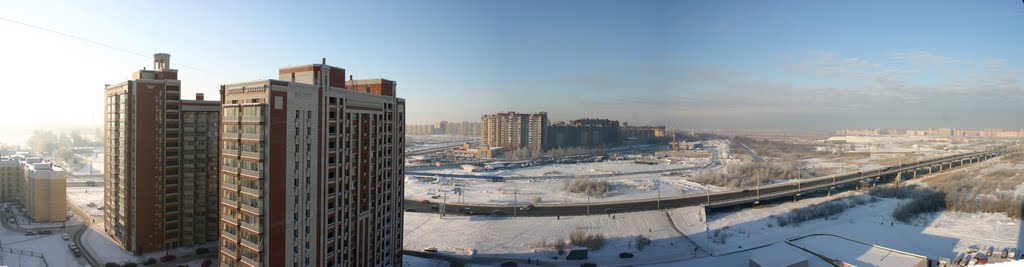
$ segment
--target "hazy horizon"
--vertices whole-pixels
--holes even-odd
[[[1024,74],[1024,35],[1018,34],[1024,22],[1024,5],[1019,1],[908,1],[830,2],[806,1],[725,3],[705,1],[654,1],[643,4],[616,1],[558,2],[527,1],[488,3],[465,1],[418,2],[402,1],[388,3],[333,3],[300,5],[213,3],[173,5],[158,3],[49,3],[11,2],[0,13],[0,31],[12,37],[0,45],[0,78],[6,82],[0,104],[17,115],[0,117],[2,128],[41,128],[56,125],[102,125],[102,85],[123,82],[136,70],[151,66],[152,53],[170,53],[172,67],[178,69],[185,100],[200,92],[215,100],[220,84],[275,78],[279,67],[319,63],[322,57],[360,79],[382,77],[398,81],[398,96],[408,100],[409,125],[442,121],[479,121],[481,113],[547,111],[552,121],[588,117],[607,118],[639,125],[663,125],[678,129],[758,129],[823,131],[846,128],[1023,128]]]

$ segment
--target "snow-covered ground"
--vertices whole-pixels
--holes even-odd
[[[210,242],[199,245],[174,249],[166,251],[151,252],[138,256],[124,250],[120,247],[108,236],[103,231],[102,224],[96,224],[88,228],[82,235],[82,242],[99,262],[119,262],[117,263],[132,262],[140,263],[149,258],[158,259],[168,253],[176,255],[181,259],[182,257],[195,258],[195,250],[200,247],[206,247],[210,249],[211,253],[204,255],[208,257],[215,257],[217,242]],[[199,264],[202,264],[200,259]]]
[[[438,248],[440,253],[486,258],[495,257],[522,259],[544,259],[544,261],[578,265],[578,262],[551,259],[556,253],[552,247],[540,245],[545,242],[552,244],[561,240],[569,240],[569,233],[578,228],[588,233],[601,233],[607,240],[602,248],[590,252],[588,261],[627,264],[664,262],[695,257],[704,253],[674,229],[665,212],[655,211],[616,214],[614,219],[604,215],[549,217],[520,217],[448,216],[441,218],[433,214],[415,213],[405,213],[405,250],[422,250],[428,247]],[[636,248],[637,237],[642,236],[651,240],[651,244],[640,250]],[[635,255],[635,259],[620,259],[617,255],[622,252],[629,252]],[[699,208],[685,208],[667,211],[672,212],[699,212]]]
[[[44,235],[35,235],[29,236],[22,233],[9,231],[5,227],[0,227],[0,248],[2,248],[2,252],[0,252],[0,266],[82,266],[83,261],[75,257],[67,247],[67,242],[62,239],[61,234],[66,232],[69,233],[75,228],[70,226],[67,228],[54,230],[54,234]],[[6,203],[1,206],[6,206],[10,203]],[[42,258],[37,256],[42,254]],[[60,223],[55,226],[59,227]]]
[[[103,205],[103,187],[67,187],[66,192],[71,205],[75,205],[94,219],[96,223],[101,223],[103,219],[103,210],[98,209]]]
[[[408,255],[402,255],[403,263],[402,267],[446,267],[451,266],[449,262],[441,260],[430,259],[417,257]]]
[[[572,164],[551,164],[542,166],[505,170],[467,173],[461,169],[448,168],[428,171],[434,173],[481,175],[515,177],[554,176],[550,178],[511,179],[500,182],[492,182],[486,180],[438,177],[436,181],[427,181],[435,177],[420,175],[408,175],[405,182],[406,198],[417,199],[428,199],[448,192],[448,201],[483,204],[513,204],[514,198],[518,198],[518,203],[549,204],[584,203],[589,199],[585,194],[570,193],[563,189],[565,184],[571,181],[565,175],[580,175],[599,174],[606,175],[647,171],[663,171],[677,173],[691,173],[708,164],[709,159],[692,159],[670,163],[660,161],[653,165],[639,164],[632,161],[612,161]],[[707,186],[691,182],[678,175],[666,175],[655,173],[584,179],[608,181],[610,191],[602,197],[590,197],[590,202],[614,201],[638,199],[651,199],[660,197],[670,197],[709,191],[718,191],[723,189],[715,186]],[[457,196],[451,192],[455,187],[462,191],[462,196]],[[671,171],[683,168],[693,168],[685,171]],[[425,180],[418,177],[431,177]]]
[[[784,240],[809,234],[822,233],[839,235],[860,241],[934,258],[943,257],[952,258],[956,252],[972,246],[1016,247],[1020,237],[1020,221],[1012,219],[1002,214],[973,214],[954,212],[944,212],[927,215],[916,224],[904,224],[893,221],[891,211],[903,201],[892,199],[879,199],[879,201],[855,207],[827,220],[813,220],[794,226],[780,227],[771,216],[784,214],[796,208],[804,207],[837,198],[849,196],[856,193],[848,192],[830,197],[813,198],[771,206],[736,211],[710,214],[709,226],[713,231],[717,229],[730,236],[722,243],[710,242],[699,220],[676,219],[677,224],[690,223],[679,227],[703,247],[713,251],[716,255],[741,250],[752,247],[780,242]]]
[[[1016,248],[1021,236],[1021,222],[1001,214],[946,212],[927,214],[913,224],[896,223],[889,214],[906,200],[883,199],[851,208],[836,216],[781,227],[773,217],[785,214],[794,209],[861,194],[856,192],[847,192],[828,197],[811,198],[732,211],[712,212],[707,227],[729,236],[719,243],[709,240],[700,208],[687,208],[667,210],[673,222],[666,217],[666,212],[651,211],[617,214],[615,221],[605,216],[572,216],[559,219],[546,217],[510,218],[451,216],[442,219],[433,214],[405,213],[405,249],[421,250],[427,247],[434,247],[445,253],[480,259],[511,259],[539,258],[557,265],[574,266],[580,263],[549,259],[553,252],[537,247],[541,241],[553,242],[560,238],[567,238],[572,229],[584,229],[589,233],[603,233],[609,242],[604,248],[592,252],[589,261],[605,266],[652,264],[658,266],[747,266],[749,257],[763,246],[789,246],[785,240],[812,234],[832,234],[871,244],[925,256],[934,259],[941,257],[951,258],[968,247]],[[844,252],[832,256],[865,263],[884,253],[847,241],[827,241],[829,248]],[[638,234],[654,240],[652,246],[640,252],[630,245]],[[812,255],[795,249],[795,253],[807,257],[811,266],[831,266]],[[895,266],[909,259],[895,258],[883,262],[885,266]],[[624,251],[634,253],[635,259],[618,259],[617,254]],[[701,257],[683,260],[691,256],[696,246]],[[704,257],[702,250],[723,256]],[[688,237],[684,238],[675,231],[672,224]],[[837,253],[830,249],[821,253]],[[859,248],[860,254],[851,254]]]
[[[477,137],[449,135],[406,135],[406,144],[405,151],[415,151],[448,146],[460,145],[469,142],[475,142],[479,140]]]

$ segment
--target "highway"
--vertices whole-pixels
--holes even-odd
[[[459,208],[469,208],[481,214],[490,214],[496,210],[500,210],[507,216],[560,216],[617,213],[617,212],[640,211],[703,205],[713,208],[755,203],[759,201],[795,196],[799,194],[845,186],[851,186],[870,179],[895,177],[896,173],[904,173],[903,180],[913,178],[915,172],[922,174],[959,167],[961,163],[966,164],[978,162],[1005,153],[1005,149],[940,157],[908,164],[813,178],[763,186],[756,188],[749,188],[669,198],[595,203],[591,204],[555,205],[539,205],[533,210],[521,211],[511,206],[484,205],[463,203],[447,203],[445,209],[449,214],[458,213]],[[411,209],[415,212],[428,212],[439,213],[431,207],[440,205],[439,200],[428,200],[432,203],[425,203],[415,200],[406,199],[404,203],[406,210]]]

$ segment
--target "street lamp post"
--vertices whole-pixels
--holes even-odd
[[[657,198],[657,208],[660,212],[661,208],[660,201],[660,183],[656,183],[657,187],[657,193],[658,191]]]

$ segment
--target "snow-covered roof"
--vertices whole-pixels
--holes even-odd
[[[795,248],[788,245],[779,243],[755,250],[751,253],[750,261],[754,262],[761,266],[793,266],[807,261],[808,259],[802,256],[795,251]]]

